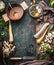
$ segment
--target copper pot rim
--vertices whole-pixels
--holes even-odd
[[[21,5],[15,2],[10,4],[15,6],[12,7],[14,7],[18,6],[18,7],[22,8],[23,12],[23,14],[21,18],[19,19],[14,20],[12,21],[17,21],[21,19],[22,19],[22,18],[24,14],[24,10]],[[9,14],[9,12],[11,10],[10,6],[8,4],[7,13],[7,14],[10,20],[11,20],[13,19],[10,19]],[[10,8],[10,9],[9,11],[9,9]]]

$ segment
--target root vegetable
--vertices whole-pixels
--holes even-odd
[[[5,46],[6,45],[8,47],[10,47],[9,43],[5,41],[3,42]]]
[[[13,50],[17,47],[16,46],[12,46],[14,47],[10,50],[13,51],[15,51]]]
[[[9,42],[12,43],[13,43],[13,39],[12,28],[11,22],[9,20]]]
[[[13,44],[10,44],[10,47],[13,47]]]
[[[41,44],[41,42],[44,38],[48,30],[48,27],[47,27],[42,36],[38,39],[37,40],[38,45],[40,42]]]
[[[45,23],[41,29],[40,30],[40,31],[35,34],[34,37],[37,38],[44,32],[47,27],[48,25],[49,27],[49,23]]]
[[[6,50],[8,48],[6,44],[3,45]]]
[[[16,46],[13,45],[8,43],[5,41],[4,40],[3,47],[2,47],[4,58],[6,54],[7,57],[9,57],[11,53],[15,51]],[[8,45],[8,46],[7,47],[7,45]],[[12,46],[11,47],[11,45],[12,45]]]

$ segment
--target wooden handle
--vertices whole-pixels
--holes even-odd
[[[13,43],[13,39],[12,28],[11,21],[9,21],[9,42],[12,43]]]
[[[20,57],[14,57],[10,58],[10,60],[22,60],[22,58]]]

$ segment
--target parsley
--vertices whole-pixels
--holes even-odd
[[[50,1],[49,5],[52,6],[54,6],[54,0],[50,0]]]
[[[2,40],[8,32],[8,23],[5,23],[1,15],[0,16],[0,40]]]

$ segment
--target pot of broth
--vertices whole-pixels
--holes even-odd
[[[7,14],[10,19],[11,20],[15,21],[19,20],[23,17],[24,11],[21,5],[17,3],[11,3],[9,7],[8,5]]]

